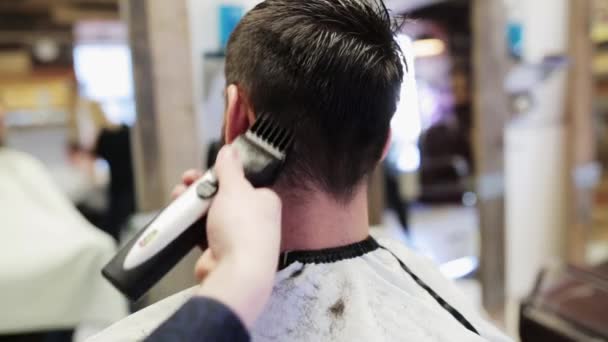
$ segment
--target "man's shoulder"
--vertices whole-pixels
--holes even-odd
[[[142,341],[182,306],[189,299],[194,295],[196,286],[177,293],[128,316],[112,325],[98,334],[88,339],[87,342],[96,342],[115,341],[119,342],[126,341]]]
[[[421,268],[425,270],[431,269],[440,274],[438,264],[428,257],[408,247],[405,242],[386,237],[375,237],[375,238],[379,245],[391,253],[410,268],[415,269]]]
[[[31,161],[36,159],[24,152],[7,147],[0,147],[0,156],[3,158],[19,161],[23,160],[27,161]]]
[[[26,170],[33,169],[40,170],[45,168],[42,162],[41,162],[33,156],[27,153],[17,150],[10,148],[4,147],[0,147],[0,159],[8,163],[13,167],[19,169],[23,168]]]
[[[465,297],[461,290],[457,287],[455,282],[441,273],[439,265],[429,258],[409,248],[402,242],[390,239],[382,238],[377,239],[379,244],[390,252],[396,257],[419,278],[428,286],[432,289],[461,313],[464,314],[479,331],[483,337],[490,341],[512,341],[505,335],[490,323],[486,319],[482,308],[474,305],[470,298]]]
[[[442,274],[437,263],[428,257],[408,247],[402,242],[396,240],[384,238],[378,238],[377,240],[380,246],[388,251],[416,276],[433,289],[450,297],[454,296],[458,297],[460,293],[456,288],[453,281]]]

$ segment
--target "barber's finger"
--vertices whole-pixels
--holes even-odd
[[[198,260],[195,266],[195,276],[199,283],[206,278],[209,273],[214,269],[216,265],[216,261],[213,256],[211,249],[207,249]]]
[[[223,146],[219,153],[214,167],[220,186],[220,191],[225,190],[234,189],[242,187],[247,187],[252,188],[251,184],[244,178],[244,174],[243,167],[236,150],[230,146]]]
[[[194,169],[190,169],[183,173],[182,178],[182,182],[187,186],[191,185],[193,183],[201,177],[202,177],[202,172],[199,170]]]
[[[260,201],[263,201],[267,206],[280,214],[281,212],[282,203],[280,198],[277,193],[272,190],[268,188],[260,188],[255,191]]]
[[[187,186],[183,184],[178,184],[180,185],[175,186],[171,194],[171,199],[175,199],[181,195],[182,193],[186,191],[187,187]]]

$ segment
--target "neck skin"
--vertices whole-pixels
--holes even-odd
[[[281,251],[315,250],[342,246],[362,241],[368,237],[369,232],[367,196],[367,185],[361,185],[351,200],[346,203],[337,202],[329,195],[320,191],[313,191],[307,193],[304,201],[282,196],[282,232]]]

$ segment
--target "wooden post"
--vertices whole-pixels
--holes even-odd
[[[570,65],[569,69],[566,102],[567,146],[569,172],[568,175],[569,193],[567,197],[569,201],[567,236],[567,261],[576,264],[584,263],[586,245],[592,220],[593,191],[588,187],[579,187],[571,175],[581,168],[592,164],[595,159],[595,144],[593,112],[593,77],[592,73],[593,49],[593,44],[590,38],[591,12],[591,0],[570,0],[569,21],[569,51]]]
[[[503,185],[503,130],[509,117],[508,100],[503,87],[504,78],[508,67],[508,58],[505,35],[506,19],[503,1],[493,0],[473,0],[472,5],[474,100],[473,126],[475,163],[478,182],[477,186],[481,243],[479,276],[483,291],[482,297],[484,306],[490,313],[503,312],[505,298],[505,238]]]
[[[386,206],[385,199],[385,184],[383,164],[381,163],[373,172],[370,177],[368,191],[369,224],[373,226],[378,226],[382,224],[384,211]]]
[[[188,0],[124,0],[121,4],[128,21],[133,65],[137,112],[137,119],[133,132],[133,146],[138,207],[142,211],[151,211],[160,209],[169,202],[172,188],[180,181],[183,170],[202,166],[201,148],[198,137],[194,100],[193,66],[189,26]],[[151,291],[150,301],[155,301],[189,286],[194,283],[193,268],[197,253],[191,253],[162,281]]]
[[[128,13],[134,72],[137,109],[137,119],[135,127],[134,141],[136,164],[138,203],[141,210],[153,210],[161,208],[166,204],[173,187],[179,180],[182,172],[187,169],[201,166],[202,161],[197,129],[198,128],[194,106],[193,77],[192,57],[186,0],[173,1],[169,2],[160,0],[128,0]]]

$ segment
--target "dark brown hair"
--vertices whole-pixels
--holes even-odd
[[[385,5],[379,0],[265,0],[245,15],[231,36],[227,46],[226,76],[228,84],[237,84],[246,91],[255,112],[272,114],[280,122],[293,128],[295,133],[295,145],[288,157],[281,179],[296,187],[311,184],[333,195],[338,199],[348,199],[356,185],[371,172],[379,160],[389,131],[390,122],[398,101],[403,75],[403,58],[393,32],[393,22]]]

